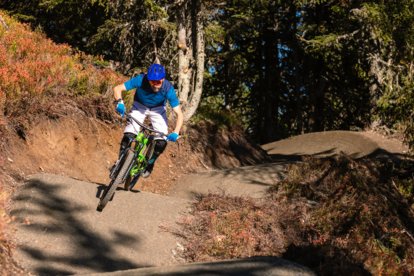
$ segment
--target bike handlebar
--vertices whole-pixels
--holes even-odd
[[[140,122],[134,118],[130,115],[128,115],[130,114],[126,115],[126,119],[127,121],[132,119],[135,122],[140,126],[145,129],[151,132],[159,134],[164,136],[168,136],[168,134],[158,131]]]

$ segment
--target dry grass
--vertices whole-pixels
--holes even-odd
[[[338,158],[325,160],[309,159],[299,165],[293,165],[289,167],[287,178],[269,191],[269,197],[259,202],[246,198],[235,198],[221,194],[212,194],[201,196],[195,205],[192,215],[183,219],[181,223],[182,228],[178,233],[185,241],[184,257],[191,261],[214,260],[241,257],[267,255],[281,256],[305,265],[322,275],[369,274],[414,274],[414,240],[413,236],[414,222],[414,174],[412,161],[389,161],[385,163],[368,159],[356,161],[343,156]]]
[[[203,261],[265,255],[278,255],[282,253],[288,244],[299,242],[298,232],[301,213],[287,207],[265,201],[257,202],[249,198],[233,197],[223,194],[210,194],[205,196],[200,196],[198,201],[195,205],[191,216],[183,218],[180,223],[182,230],[177,233],[186,239],[186,245],[185,258],[191,261]]]
[[[374,274],[402,274],[414,272],[414,240],[411,233],[414,228],[413,195],[408,193],[402,194],[400,189],[411,190],[414,186],[413,161],[393,161],[389,158],[387,163],[367,159],[355,161],[343,156],[337,159],[325,160],[308,160],[303,166],[294,166],[290,169],[288,178],[272,190],[274,200],[285,198],[290,202],[307,201],[313,202],[313,206],[308,210],[309,218],[303,231],[309,243],[308,249],[301,253],[315,252],[322,254],[329,255],[329,262],[325,263],[321,262],[319,266],[332,273],[348,271],[351,264],[359,271],[365,270]],[[302,259],[291,252],[290,257]],[[344,261],[343,256],[350,256]]]

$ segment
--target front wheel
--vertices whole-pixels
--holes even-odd
[[[127,191],[132,191],[132,190],[138,181],[140,176],[140,173],[138,174],[133,177],[132,177],[129,175],[126,180],[124,185],[124,189]]]
[[[129,176],[127,177],[124,185],[124,189],[127,191],[132,191],[138,181],[140,177],[142,172],[145,171],[146,167],[154,152],[154,148],[155,144],[154,145],[154,140],[151,140],[151,142],[145,149],[143,153],[145,157],[145,159],[137,164],[138,169],[138,173],[135,176],[131,177],[131,175],[127,175]]]
[[[128,150],[121,168],[118,173],[114,180],[109,184],[101,198],[96,210],[101,212],[106,205],[112,197],[114,194],[118,185],[123,182],[124,179],[126,174],[127,174],[134,157],[134,153],[132,150]]]

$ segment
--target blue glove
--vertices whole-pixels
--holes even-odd
[[[122,117],[124,117],[126,109],[124,104],[123,101],[121,101],[117,103],[116,110],[121,116]]]
[[[174,132],[173,132],[167,135],[167,141],[169,141],[176,142],[179,137],[179,134],[178,134]]]

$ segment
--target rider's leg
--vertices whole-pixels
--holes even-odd
[[[131,120],[127,125],[124,130],[124,135],[121,141],[119,156],[120,156],[124,149],[129,146],[131,141],[133,140],[138,133],[140,129],[140,127],[135,121]],[[145,119],[145,113],[147,111],[143,108],[136,107],[134,106],[130,113],[130,117],[131,116],[140,122],[143,122]]]
[[[148,162],[148,164],[154,164],[155,162],[155,161],[165,149],[167,145],[167,141],[163,139],[157,139],[153,142],[155,142],[154,151],[152,156]]]
[[[154,129],[161,132],[166,133],[168,132],[167,118],[166,114],[166,110],[164,106],[153,108],[147,113],[151,121],[152,125]],[[148,165],[145,172],[143,173],[143,177],[148,177],[151,173],[153,169],[156,160],[165,149],[167,145],[167,142],[164,137],[156,137],[155,142],[154,151],[152,156],[148,162]]]
[[[154,150],[152,155],[148,162],[148,164],[145,170],[142,175],[144,178],[148,177],[151,173],[154,167],[154,164],[156,160],[165,149],[167,145],[167,141],[164,139],[159,139],[154,141],[155,145],[154,146]]]
[[[146,115],[146,111],[147,111],[143,105],[141,108],[141,105],[139,106],[134,105],[129,115],[138,121],[142,123],[144,122]],[[133,120],[130,120],[126,126],[124,130],[124,133],[132,133],[137,134],[140,130],[141,127]]]
[[[146,112],[149,118],[154,129],[160,132],[167,133],[168,133],[168,121],[167,116],[166,109],[163,105],[158,107],[152,108]]]
[[[119,157],[120,157],[122,153],[126,148],[130,146],[131,140],[132,142],[136,135],[136,134],[128,132],[124,132],[124,135],[121,141],[119,153]]]

